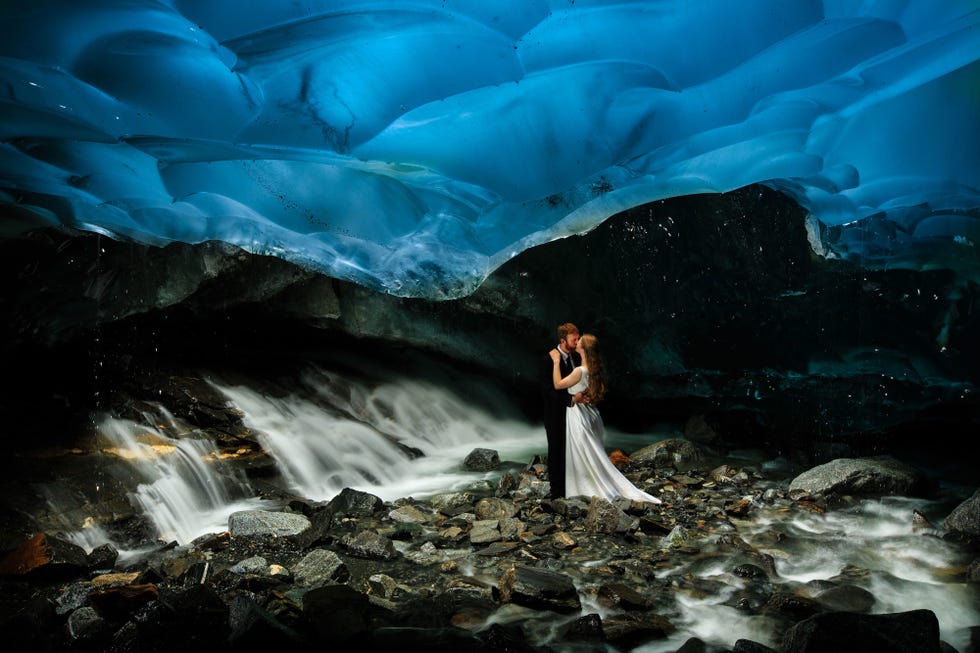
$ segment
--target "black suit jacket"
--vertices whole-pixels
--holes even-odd
[[[553,362],[549,353],[542,362],[541,377],[541,389],[546,406],[546,410],[561,412],[561,408],[566,408],[572,405],[572,395],[565,389],[555,389],[553,381]],[[573,351],[569,355],[573,362],[570,366],[562,359],[559,364],[560,373],[562,378],[568,376],[577,366],[581,364],[580,357],[577,352]]]

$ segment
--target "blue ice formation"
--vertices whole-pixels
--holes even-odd
[[[874,266],[949,267],[980,279],[980,6],[975,0],[414,0],[410,2],[359,0],[9,0],[0,6],[0,234],[10,236],[41,226],[60,225],[153,244],[220,240],[398,295],[446,298],[468,294],[495,268],[529,247],[590,229],[621,210],[668,196],[731,190],[757,181],[790,194],[820,222],[834,253]]]

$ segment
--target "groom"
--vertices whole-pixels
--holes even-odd
[[[541,385],[544,404],[544,418],[548,447],[548,472],[552,498],[564,497],[565,492],[566,420],[566,409],[573,404],[573,396],[565,389],[555,390],[553,380],[553,362],[549,352],[543,359],[541,365]],[[557,349],[561,357],[559,367],[562,378],[568,375],[581,363],[579,355],[575,350],[580,336],[578,328],[574,324],[566,323],[557,327],[558,342]]]

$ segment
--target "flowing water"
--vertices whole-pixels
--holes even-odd
[[[546,449],[543,427],[531,423],[487,384],[435,383],[404,377],[374,383],[359,376],[310,368],[288,393],[272,396],[243,385],[215,382],[216,386],[242,414],[273,459],[288,491],[312,500],[327,500],[348,486],[388,499],[423,496],[496,480],[498,473],[466,472],[460,462],[476,446],[499,450],[502,459],[524,463]],[[957,581],[969,560],[932,530],[912,530],[912,510],[923,511],[936,524],[949,512],[950,504],[893,497],[861,502],[849,508],[804,515],[761,510],[749,521],[737,522],[738,535],[775,559],[779,580],[799,588],[820,581],[841,579],[870,591],[877,598],[872,612],[883,613],[928,608],[938,615],[943,639],[961,649],[969,640],[965,628],[980,623],[977,588]],[[130,494],[131,501],[155,525],[161,539],[186,543],[203,534],[224,531],[231,511],[270,506],[259,499],[244,477],[220,462],[213,445],[173,419],[165,428],[107,417],[100,426],[107,454],[132,465],[140,481]],[[671,638],[634,649],[643,653],[673,651],[694,635],[712,644],[729,647],[740,637],[775,646],[772,622],[766,617],[746,614],[724,603],[746,583],[730,573],[731,564],[716,561],[658,572],[658,580],[690,575],[716,582],[720,589],[708,597],[675,592],[672,620],[679,629]],[[493,620],[523,619],[545,639],[558,625],[553,616],[529,613],[515,606],[504,606]],[[628,452],[666,436],[662,434],[627,435],[609,429],[607,448],[622,445]],[[97,527],[73,535],[89,549],[105,540]],[[757,461],[757,467],[777,475],[784,472],[782,461]],[[588,604],[583,613],[605,611],[600,605]],[[773,531],[786,536],[774,541]]]
[[[808,583],[802,590],[813,598],[823,587],[817,581],[834,580],[866,589],[876,598],[871,613],[890,613],[928,608],[937,614],[942,639],[962,651],[969,640],[968,627],[980,624],[980,594],[975,586],[957,580],[970,561],[961,549],[942,539],[935,529],[913,529],[912,511],[937,512],[937,522],[941,520],[945,504],[901,497],[864,500],[849,508],[820,513],[793,514],[761,512],[759,518],[738,523],[740,536],[760,551],[774,556],[778,581],[797,588]],[[778,647],[779,642],[772,639],[772,625],[767,617],[748,615],[723,603],[737,590],[746,583],[730,574],[731,564],[721,564],[711,568],[700,568],[696,573],[699,578],[719,581],[728,588],[714,597],[695,599],[681,592],[675,595],[677,616],[672,619],[680,631],[670,639],[634,649],[641,653],[657,653],[675,650],[687,637],[696,636],[707,642],[730,647],[740,637]],[[682,568],[663,571],[662,578],[684,575],[688,569]],[[774,544],[773,531],[786,535]]]
[[[186,543],[203,534],[226,531],[228,517],[232,512],[261,507],[265,503],[255,497],[243,475],[220,461],[214,443],[194,434],[158,406],[167,419],[166,430],[173,432],[185,431],[185,435],[179,438],[168,437],[163,429],[107,416],[99,426],[99,431],[109,445],[103,452],[128,462],[135,470],[141,482],[131,491],[130,498],[135,507],[154,524],[159,540]]]
[[[461,463],[469,452],[478,447],[497,449],[502,460],[526,462],[534,453],[543,453],[544,430],[523,420],[502,396],[495,396],[492,402],[475,403],[435,385],[414,379],[404,379],[375,384],[320,369],[312,369],[302,377],[303,392],[279,398],[270,397],[243,386],[216,386],[245,414],[244,423],[257,432],[264,449],[271,454],[292,491],[311,500],[328,500],[347,487],[367,491],[386,500],[453,490],[493,476],[465,471]],[[496,413],[487,408],[488,404],[501,408]],[[481,392],[493,392],[489,387],[482,387]]]

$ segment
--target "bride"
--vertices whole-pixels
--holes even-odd
[[[606,392],[602,362],[597,346],[597,338],[591,334],[583,334],[579,340],[576,349],[581,357],[582,364],[574,369],[568,376],[561,378],[559,367],[560,354],[555,350],[550,351],[553,362],[553,382],[556,389],[566,389],[571,394],[585,391],[590,403],[576,403],[566,409],[566,496],[597,496],[610,500],[619,495],[639,502],[662,503],[659,499],[640,490],[627,480],[611,462],[604,449],[604,428],[602,419],[595,405],[600,402]]]

